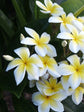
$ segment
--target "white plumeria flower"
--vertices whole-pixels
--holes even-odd
[[[64,110],[63,104],[60,102],[63,100],[67,97],[65,93],[66,92],[62,92],[54,93],[56,94],[49,96],[44,95],[46,94],[42,94],[39,92],[35,92],[32,96],[32,100],[34,104],[34,105],[38,106],[38,112],[49,112],[50,108],[55,111],[59,112],[63,112]]]
[[[57,56],[56,50],[54,46],[50,44],[47,43],[50,41],[50,35],[45,32],[43,33],[42,34],[40,38],[38,34],[37,33],[37,31],[36,33],[33,29],[25,27],[27,28],[25,28],[26,32],[32,37],[28,37],[22,40],[21,42],[22,44],[31,45],[35,45],[35,51],[41,56],[45,56],[46,54],[51,57],[53,57]]]
[[[81,82],[80,86],[75,89],[72,94],[72,98],[73,102],[77,105],[79,105],[83,99],[84,89],[84,83],[82,84]]]
[[[39,56],[39,57],[41,60],[43,64],[43,66],[40,70],[40,73],[42,77],[48,70],[48,72],[49,74],[54,77],[60,77],[60,75],[58,71],[58,67],[57,63],[54,58],[52,58],[46,55],[47,56],[43,57]]]
[[[48,22],[51,23],[61,23],[60,26],[60,31],[62,32],[66,32],[64,31],[69,32],[69,30],[67,26],[67,24],[73,25],[72,24],[72,20],[74,19],[74,15],[71,13],[69,13],[66,17],[66,14],[61,15],[61,17],[59,17],[53,16],[49,18]]]
[[[63,8],[59,5],[57,3],[52,3],[52,1],[51,0],[44,0],[44,4],[42,4],[40,1],[36,1],[37,6],[40,7],[42,10],[40,10],[41,12],[46,14],[50,13],[51,15],[59,16],[61,15],[64,14]],[[44,5],[45,4],[45,5]]]
[[[77,53],[80,49],[84,54],[84,31],[82,31],[79,33],[75,27],[71,25],[68,24],[67,26],[71,33],[66,32],[62,32],[57,35],[57,38],[62,39],[70,40],[69,44],[69,48],[73,53]]]
[[[76,89],[80,84],[80,83],[84,83],[84,60],[81,64],[80,62],[80,58],[76,55],[71,55],[73,56],[69,56],[67,59],[70,63],[70,65],[66,64],[60,64],[59,68],[59,72],[60,74],[65,76],[69,75],[70,76],[65,78],[67,79],[63,79],[63,81],[65,84],[63,85],[67,84],[67,80],[68,82],[72,88],[72,89]],[[67,87],[67,88],[69,87],[65,86],[63,87]]]
[[[60,91],[64,91],[62,84],[60,83],[61,82],[57,83],[57,79],[52,77],[50,77],[49,80],[45,80],[45,79],[37,81],[36,84],[37,87],[40,92],[48,96],[50,96]]]
[[[18,85],[21,83],[25,76],[25,72],[27,71],[29,81],[30,80],[39,80],[39,74],[40,76],[39,72],[39,68],[37,67],[42,67],[43,66],[41,61],[37,55],[35,54],[30,57],[30,53],[29,49],[25,47],[20,47],[22,48],[15,49],[14,52],[21,58],[16,58],[9,63],[7,67],[6,71],[10,71],[9,70],[14,68],[15,67],[17,68],[14,70],[14,74],[17,86]]]

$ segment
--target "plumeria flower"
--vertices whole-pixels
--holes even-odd
[[[49,96],[44,95],[46,94],[42,94],[39,92],[35,92],[32,96],[32,100],[34,104],[34,105],[38,106],[38,112],[49,112],[50,108],[54,111],[61,112],[65,111],[64,110],[63,104],[60,102],[63,100],[67,97],[65,93],[66,92],[62,92],[54,93],[56,94]]]
[[[73,18],[74,20],[74,15],[71,13],[69,13],[66,17],[66,14],[61,15],[61,17],[59,17],[53,16],[49,18],[48,22],[51,23],[60,23],[60,31],[62,32],[66,32],[64,31],[69,32],[69,30],[67,26],[67,24],[73,25],[72,22]]]
[[[71,25],[68,24],[67,26],[71,33],[66,32],[62,32],[57,35],[57,38],[62,39],[70,40],[69,44],[69,48],[73,53],[77,53],[80,49],[83,53],[84,51],[84,31],[82,31],[79,33],[75,27]]]
[[[46,14],[50,13],[52,15],[59,16],[65,13],[64,12],[64,11],[62,7],[56,3],[52,3],[52,1],[50,0],[44,0],[44,4],[43,5],[40,1],[36,1],[37,6],[41,8],[43,10],[40,10],[41,12]]]
[[[77,105],[79,105],[83,99],[84,89],[84,83],[81,83],[80,86],[75,89],[72,94],[72,98],[73,102]]]
[[[41,61],[37,55],[35,54],[30,57],[30,53],[29,49],[25,47],[20,47],[22,48],[15,49],[14,52],[21,58],[16,58],[9,63],[7,67],[6,71],[10,71],[8,70],[12,69],[16,67],[15,71],[14,69],[14,74],[17,86],[18,85],[21,83],[25,76],[25,72],[27,71],[29,81],[30,80],[38,80],[39,78],[39,74],[40,76],[39,71],[39,67],[42,67],[43,66]]]
[[[46,55],[46,56],[43,57],[39,56],[39,57],[41,60],[43,64],[43,66],[40,70],[41,77],[42,76],[48,71],[49,74],[51,74],[51,76],[56,77],[60,77],[60,75],[58,71],[58,67],[57,63],[54,58],[52,58]]]
[[[72,89],[76,89],[80,84],[80,83],[84,83],[84,60],[81,64],[80,62],[80,58],[76,55],[71,55],[73,56],[69,56],[67,59],[70,63],[70,65],[66,64],[60,64],[59,68],[59,72],[61,75],[68,76],[66,75],[70,76],[63,79],[63,83],[66,83],[63,85],[67,84],[67,80],[70,85]],[[66,86],[65,86],[65,87],[69,88]]]
[[[45,79],[37,81],[36,85],[38,89],[41,93],[43,93],[48,96],[50,96],[60,91],[64,91],[62,84],[60,83],[61,82],[57,83],[57,79],[52,77],[50,77],[49,80],[45,80]]]
[[[35,45],[35,51],[41,56],[45,56],[46,54],[52,57],[58,56],[57,55],[56,50],[53,45],[47,43],[50,41],[50,35],[45,32],[43,33],[42,34],[40,38],[38,34],[37,33],[37,31],[36,33],[33,29],[25,27],[27,28],[25,28],[26,32],[32,37],[28,37],[26,38],[21,41],[22,44],[31,45]]]

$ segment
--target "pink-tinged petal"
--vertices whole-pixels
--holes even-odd
[[[70,85],[68,81],[69,80],[69,76],[63,76],[61,79],[62,84],[64,89],[67,90],[68,90],[68,89]]]
[[[47,47],[47,55],[51,57],[56,57],[57,55],[57,54],[56,50],[54,46],[50,44],[48,44]]]
[[[39,34],[38,36],[37,32],[30,28],[25,27],[25,31],[32,37],[37,40],[39,39]]]
[[[62,64],[58,67],[60,68],[58,69],[60,74],[63,75],[69,75],[74,73],[74,69],[73,66],[68,65],[64,64]]]
[[[53,16],[49,18],[48,22],[51,23],[59,23],[63,22],[61,18],[62,17],[55,17]]]
[[[22,64],[22,60],[18,58],[15,59],[9,63],[6,69],[6,71],[8,71],[21,64]]]
[[[17,86],[18,85],[21,83],[25,76],[25,66],[23,65],[19,65],[14,71],[14,75]]]
[[[50,108],[50,107],[49,103],[43,102],[42,104],[38,106],[38,112],[49,112]]]
[[[35,92],[34,94],[33,92],[32,98],[32,102],[35,103],[33,104],[37,106],[38,105],[42,104],[44,101],[44,99],[43,94],[42,96],[40,92]]]
[[[58,101],[52,100],[50,102],[50,106],[52,110],[59,112],[63,112],[64,110],[63,104]]]
[[[32,64],[30,64],[30,66],[29,64],[27,68],[26,66],[26,68],[28,75],[28,79],[31,80],[39,80],[39,69],[36,65]]]
[[[75,66],[76,65],[80,65],[80,58],[76,55],[72,55],[67,58],[67,59],[71,64]]]
[[[68,24],[66,25],[67,27],[70,31],[70,33],[71,31],[73,35],[77,35],[78,33],[77,29],[72,25]]]
[[[75,40],[71,40],[69,44],[69,48],[73,53],[77,53],[80,49],[80,47]]]
[[[79,86],[75,91],[74,89],[74,93],[72,95],[72,99],[75,104],[78,105],[80,104],[83,98],[83,94],[81,90],[80,92],[79,88],[78,90]]]
[[[42,43],[49,43],[50,39],[50,35],[45,32],[43,33],[42,34],[40,40]]]
[[[62,23],[60,25],[60,32],[66,32],[70,33],[69,29],[67,28],[66,24]]]
[[[24,60],[28,59],[30,55],[30,52],[28,48],[26,47],[21,47],[14,50],[14,51],[18,56]]]
[[[68,40],[73,39],[73,37],[70,33],[64,32],[60,33],[57,35],[57,38],[62,39],[67,39]]]
[[[47,11],[47,9],[40,1],[36,1],[36,5],[42,9]]]
[[[36,46],[35,45],[35,50],[37,54],[43,57],[46,55],[47,51],[46,47],[42,46],[44,47]]]
[[[72,89],[76,89],[80,84],[81,83],[81,79],[79,75],[80,74],[74,73],[72,73],[74,74],[69,77],[69,82],[72,88]]]
[[[36,45],[36,43],[34,39],[27,37],[28,38],[24,38],[21,42],[22,44],[31,45]]]

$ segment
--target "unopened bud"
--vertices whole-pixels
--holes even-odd
[[[3,58],[8,61],[12,61],[14,58],[12,56],[8,55],[3,55]]]
[[[65,47],[67,46],[67,41],[65,40],[63,41],[62,42],[62,46]]]
[[[20,41],[22,41],[25,37],[23,34],[20,34]]]

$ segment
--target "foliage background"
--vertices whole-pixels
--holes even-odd
[[[13,72],[14,71],[5,72],[8,62],[7,62],[3,59],[2,55],[7,54],[16,57],[16,56],[13,51],[15,49],[23,45],[20,44],[20,35],[21,33],[25,35],[23,36],[27,36],[26,32],[24,31],[24,27],[26,26],[32,28],[38,32],[40,35],[42,32],[46,32],[50,34],[52,39],[50,43],[54,45],[56,47],[58,55],[58,57],[56,57],[56,60],[59,61],[66,58],[67,57],[63,57],[62,59],[63,51],[63,50],[61,46],[61,41],[56,40],[56,36],[59,31],[59,24],[49,24],[48,21],[49,15],[45,15],[41,13],[39,8],[36,6],[35,1],[37,0],[0,0],[0,112],[37,112],[37,107],[34,106],[31,101],[31,94],[35,91],[37,91],[35,87],[32,89],[29,88],[29,83],[27,79],[27,77],[25,77],[24,81],[18,86],[17,87],[14,79]],[[80,9],[84,7],[84,0],[53,0],[51,1],[56,2],[62,6],[67,14],[70,12],[73,12],[74,14],[78,14],[76,12]],[[72,102],[71,98],[69,98],[64,101],[63,102],[65,108],[65,112],[84,112],[84,105],[83,101],[79,106],[77,106]],[[83,12],[79,15],[82,16],[84,15],[84,12]],[[42,0],[38,0],[42,2],[44,1]]]

